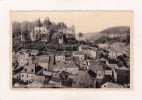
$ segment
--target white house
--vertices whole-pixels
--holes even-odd
[[[25,55],[20,55],[18,58],[18,62],[19,66],[23,66],[27,64],[28,63],[27,58],[29,58]]]
[[[74,51],[73,53],[73,57],[78,57],[80,61],[84,61],[85,59],[85,54],[81,51]]]
[[[84,53],[89,55],[90,53],[90,49],[89,45],[80,45],[79,47],[79,51],[85,52]]]
[[[21,72],[20,75],[20,79],[21,81],[29,83],[32,82],[35,74],[35,64],[32,64],[24,66],[24,68]]]
[[[57,53],[55,56],[55,61],[57,62],[61,62],[65,61],[65,53]]]
[[[49,57],[47,56],[42,56],[39,58],[38,65],[40,65],[43,69],[44,70],[48,70],[49,61]]]
[[[31,51],[31,55],[37,56],[36,55],[40,52],[38,50],[33,50]]]
[[[97,48],[93,47],[95,48],[91,47],[93,48],[90,49],[89,56],[94,59],[97,57]]]
[[[108,59],[107,61],[106,59],[106,65],[112,69],[118,69],[118,64],[117,66],[118,62],[117,61],[112,59]]]
[[[108,49],[109,48],[109,44],[103,43],[99,43],[98,46],[98,48],[103,49]]]
[[[109,58],[116,59],[117,57],[117,53],[116,52],[111,50],[111,52],[110,50],[108,54]]]
[[[63,71],[67,72],[71,74],[76,74],[77,73],[79,69],[78,66],[77,67],[73,61],[71,62],[59,62],[55,64],[57,65],[54,65],[53,70],[53,71],[58,72],[62,72]]]
[[[105,75],[109,75],[112,76],[113,72],[109,67],[106,67],[105,70]]]

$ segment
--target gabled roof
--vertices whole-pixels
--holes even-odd
[[[89,45],[80,45],[81,49],[90,49]]]
[[[38,53],[40,51],[36,50],[31,50],[32,53]]]
[[[14,75],[21,72],[23,69],[23,67],[21,67],[15,70],[13,70],[13,75]]]
[[[85,54],[81,51],[74,51],[74,53],[73,51],[74,55],[83,55]]]
[[[106,85],[106,88],[124,88],[124,86],[122,85],[110,82],[106,82],[106,83],[102,85]]]
[[[109,64],[119,64],[117,63],[119,62],[114,59],[108,59],[107,62],[108,60]]]
[[[57,65],[54,65],[54,67],[59,68],[78,68],[78,67],[73,61],[71,62],[59,62],[55,64]]]
[[[72,61],[73,59],[72,55],[71,57],[65,57],[65,60],[68,61]]]
[[[42,56],[39,58],[39,62],[44,63],[48,63],[49,61],[49,57],[47,56]]]
[[[34,70],[33,72],[30,70],[35,69],[35,64],[28,64],[30,65],[25,65],[22,71],[20,72],[24,73],[35,74]],[[25,70],[26,68],[26,72]]]
[[[56,53],[56,56],[65,56],[65,53],[63,52],[60,52]]]
[[[103,71],[105,67],[106,69],[107,65],[103,62],[99,61],[95,61],[94,63],[93,61],[93,65],[90,65],[88,66],[90,70],[97,71]]]
[[[91,47],[90,46],[91,50],[97,51],[99,49],[96,47]]]

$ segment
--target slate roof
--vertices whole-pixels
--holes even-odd
[[[93,65],[88,66],[90,70],[97,71],[104,71],[104,67],[105,68],[108,66],[103,62],[99,61],[95,61]]]
[[[20,72],[24,73],[35,74],[35,71],[31,72],[33,71],[30,70],[35,69],[35,64],[28,64],[30,65],[25,65],[22,71]],[[26,68],[26,72],[25,70]]]
[[[74,62],[58,62],[58,64],[57,62],[55,66],[54,64],[54,67],[59,68],[78,68],[78,66],[76,66]]]

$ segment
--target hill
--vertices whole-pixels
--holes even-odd
[[[130,34],[130,27],[128,26],[119,26],[115,27],[111,27],[104,30],[99,33],[108,34],[121,34],[119,35],[126,34]]]

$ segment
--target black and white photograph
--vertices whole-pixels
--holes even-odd
[[[129,11],[13,11],[10,13],[11,31],[11,70],[10,68],[11,76],[11,84],[12,88],[63,88],[74,88],[109,89],[130,89],[132,82],[132,56],[131,50],[132,46],[132,40],[133,16],[133,12]]]

